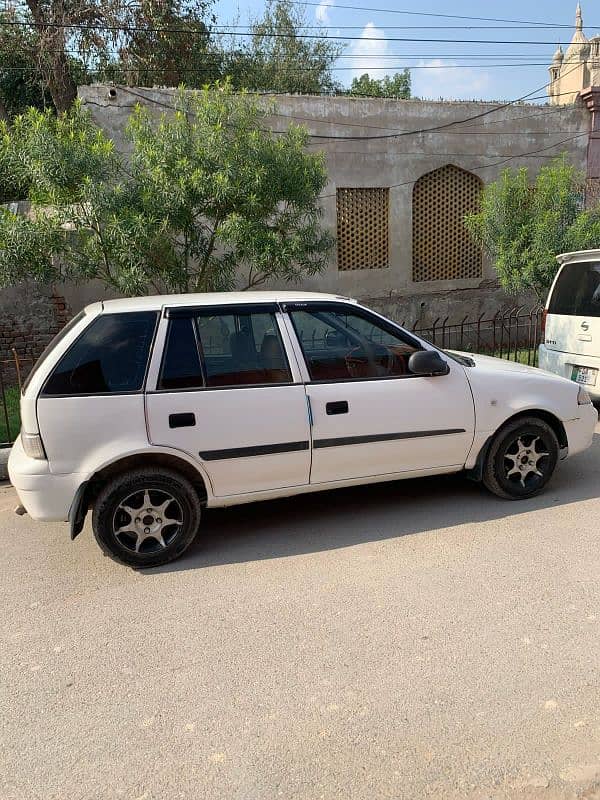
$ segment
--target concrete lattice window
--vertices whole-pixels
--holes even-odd
[[[379,269],[389,267],[389,232],[388,228],[389,208],[389,188],[338,188],[336,192],[337,208],[337,238],[338,270]]]
[[[471,238],[463,223],[465,214],[478,210],[482,182],[477,176],[453,165],[447,165],[422,176],[415,184],[413,190],[413,282],[442,280],[475,279],[482,277],[482,252]]]

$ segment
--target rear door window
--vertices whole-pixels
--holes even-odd
[[[548,311],[551,314],[594,317],[600,317],[600,262],[582,262],[568,264],[564,266],[558,278],[551,296]]]
[[[207,387],[256,385],[290,383],[292,378],[275,314],[271,312],[231,311],[225,309],[222,313],[208,312],[200,313],[197,318],[197,329],[203,360]]]
[[[45,385],[42,395],[65,396],[141,392],[144,383],[150,350],[158,317],[158,312],[131,312],[119,314],[104,314],[96,318],[76,341],[58,363]]]

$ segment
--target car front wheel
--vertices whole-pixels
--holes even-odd
[[[94,506],[93,517],[93,528],[95,537],[103,552],[118,562],[137,568],[152,567],[165,564],[179,557],[194,540],[200,524],[201,506],[198,494],[188,480],[175,472],[153,468],[144,468],[116,477],[103,488]]]
[[[559,453],[559,445],[555,432],[545,421],[534,417],[517,419],[500,430],[490,445],[484,464],[482,481],[488,490],[500,497],[513,500],[530,498],[541,492],[551,478],[557,464]]]

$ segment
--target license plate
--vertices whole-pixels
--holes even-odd
[[[595,386],[597,381],[598,370],[593,368],[574,366],[572,372],[571,380],[583,385]]]

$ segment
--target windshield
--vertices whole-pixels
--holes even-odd
[[[550,299],[548,310],[549,314],[595,317],[600,316],[600,262],[582,262],[566,264],[559,275]]]
[[[22,394],[24,395],[34,375],[39,369],[52,351],[61,340],[67,335],[69,331],[73,329],[86,314],[85,310],[82,310],[54,337],[44,350],[30,372],[22,387]]]

